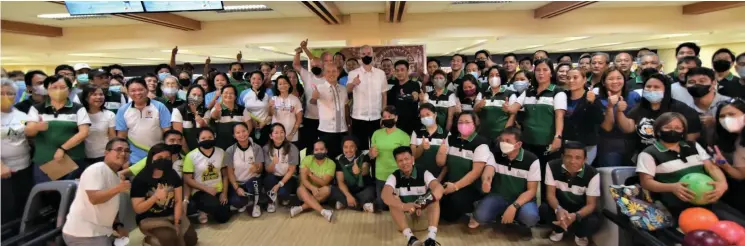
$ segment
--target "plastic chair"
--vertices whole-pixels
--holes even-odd
[[[74,198],[77,187],[77,181],[63,180],[65,181],[52,181],[38,184],[33,187],[27,201],[21,221],[18,235],[2,242],[2,246],[11,245],[21,245],[26,246],[39,245],[53,237],[57,245],[64,245],[61,235],[62,228],[65,222],[71,203]],[[50,192],[57,192],[60,196],[60,202],[56,209],[48,210],[44,210],[44,197],[48,197]],[[34,239],[27,241],[30,238]]]

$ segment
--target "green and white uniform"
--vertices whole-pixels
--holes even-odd
[[[456,135],[450,135],[448,138],[448,146],[449,146],[446,163],[448,170],[446,177],[446,180],[453,183],[458,181],[464,177],[469,172],[473,169],[473,162],[487,162],[491,155],[488,145],[488,140],[474,132],[468,139],[463,139]]]
[[[495,174],[492,180],[490,193],[499,195],[508,201],[514,201],[523,193],[527,190],[527,186],[528,182],[541,182],[541,174],[540,165],[538,157],[534,154],[521,148],[517,156],[514,160],[510,160],[506,155],[499,153],[493,153],[494,157],[489,159],[487,165],[492,166],[495,170]]]
[[[587,196],[599,197],[601,193],[600,190],[600,175],[592,166],[585,164],[574,177],[570,176],[566,168],[561,159],[550,161],[546,166],[546,170],[545,185],[556,187],[556,197],[561,207],[568,211],[578,211],[586,205]]]
[[[235,104],[232,110],[230,109],[221,102],[219,107],[213,107],[213,108],[208,115],[212,116],[212,111],[217,110],[221,110],[220,118],[216,120],[210,120],[210,124],[215,132],[217,142],[216,146],[225,149],[236,143],[233,134],[233,128],[237,123],[246,121],[250,119],[250,114],[245,108],[237,104]]]
[[[89,116],[85,108],[80,104],[74,103],[68,99],[64,106],[58,110],[54,109],[49,100],[44,103],[37,104],[30,108],[28,115],[28,122],[46,122],[48,125],[48,130],[39,132],[34,139],[35,147],[32,162],[37,165],[42,165],[52,160],[57,149],[80,131],[77,129],[81,125],[90,125],[91,123]],[[81,143],[68,150],[66,154],[73,160],[82,160],[86,157],[84,144]]]
[[[502,85],[496,95],[490,87],[476,97],[476,104],[479,104],[482,100],[486,100],[485,105],[483,106],[478,114],[481,124],[479,128],[479,134],[490,140],[495,139],[504,128],[510,115],[502,109],[504,103],[509,100],[510,104],[514,103],[518,103],[518,100],[516,92],[507,89],[507,85]]]
[[[386,180],[385,185],[392,187],[395,195],[399,196],[400,200],[404,203],[410,203],[416,201],[417,198],[425,194],[429,188],[428,187],[431,181],[436,181],[436,178],[429,171],[422,171],[416,167],[413,167],[411,175],[409,176],[404,175],[402,171],[397,170],[390,175]]]
[[[653,177],[655,181],[668,184],[679,182],[682,177],[691,173],[696,173],[707,174],[705,169],[703,160],[709,160],[710,156],[698,143],[685,141],[680,142],[680,152],[671,151],[658,141],[655,141],[653,145],[647,146],[638,156],[636,172],[648,174]],[[672,193],[661,193],[659,197],[663,204],[668,207],[680,208],[691,205],[679,199]]]
[[[448,114],[448,109],[457,105],[457,98],[454,92],[449,90],[446,87],[439,96],[436,94],[436,90],[427,93],[424,101],[433,104],[437,115],[436,120],[438,126],[444,129],[446,126]]]
[[[422,128],[413,132],[411,138],[411,145],[421,146],[425,139],[429,140],[430,148],[424,151],[420,157],[415,160],[415,162],[421,170],[427,170],[438,178],[443,168],[438,166],[436,163],[436,155],[441,145],[448,139],[449,133],[444,128],[438,125],[437,130],[431,136],[425,127]]]
[[[551,84],[543,91],[539,93],[534,89],[524,92],[524,102],[519,102],[523,107],[525,116],[522,123],[523,130],[523,134],[522,138],[524,142],[528,144],[542,146],[551,144],[555,135],[555,110],[567,110],[567,97],[564,91],[563,91],[554,84]]]

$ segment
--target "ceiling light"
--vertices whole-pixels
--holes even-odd
[[[56,13],[52,14],[41,14],[37,15],[38,18],[47,19],[55,19],[59,20],[70,19],[79,19],[100,18],[108,18],[108,16],[104,15],[78,15],[72,16],[68,13]]]
[[[234,6],[224,6],[224,10],[216,11],[219,13],[244,12],[248,12],[265,11],[270,11],[274,10],[265,5],[236,5]]]
[[[567,41],[573,41],[585,39],[590,38],[590,36],[578,36],[576,37],[569,37],[565,39],[565,43]]]
[[[151,60],[156,61],[165,60],[162,58],[138,58],[136,59],[147,60]]]
[[[272,51],[276,50],[276,48],[271,46],[258,46],[259,49],[272,50]]]
[[[558,50],[558,52],[562,52],[569,51],[577,50],[579,48],[569,48],[571,49],[566,49]]]
[[[612,42],[610,43],[605,43],[599,44],[595,46],[592,47],[606,46],[610,46],[615,45],[622,44],[622,42]]]
[[[11,57],[7,56],[5,57],[0,57],[0,60],[21,60],[26,58],[24,57]]]
[[[530,45],[532,46],[528,46],[522,49],[529,49],[541,47],[546,45]]]

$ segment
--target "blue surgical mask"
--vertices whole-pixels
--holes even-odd
[[[109,86],[108,91],[113,92],[121,92],[121,85],[116,85],[112,86]]]
[[[169,73],[159,73],[158,75],[159,81],[163,81],[166,78],[172,74]]]
[[[530,84],[526,81],[514,81],[512,85],[514,90],[519,93],[521,93],[527,89],[529,85]]]
[[[431,117],[421,117],[421,121],[422,125],[426,126],[430,126],[436,123],[434,117],[430,116]]]
[[[657,103],[661,102],[664,96],[664,95],[663,91],[654,91],[644,90],[642,94],[642,95],[645,99],[651,103]]]
[[[26,89],[26,86],[25,81],[21,80],[18,81],[15,81],[15,87],[16,85],[17,89],[19,89],[23,91],[27,90]]]
[[[468,74],[470,74],[476,78],[479,78],[478,72],[471,72]]]
[[[79,74],[78,76],[77,74],[77,79],[78,83],[80,83],[85,84],[89,82],[89,79],[88,74]]]
[[[745,66],[741,66],[743,67],[740,67],[736,70],[738,74],[741,78],[745,78]]]

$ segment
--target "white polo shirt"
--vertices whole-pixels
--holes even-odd
[[[147,105],[141,110],[134,107],[134,101],[124,104],[116,113],[115,131],[126,131],[132,152],[130,155],[130,163],[135,163],[147,156],[147,152],[153,145],[163,142],[162,137],[162,129],[171,127],[171,113],[164,104],[155,100],[148,99]]]
[[[243,91],[240,96],[240,100],[245,108],[250,113],[252,118],[255,117],[254,120],[261,121],[263,122],[269,120],[268,107],[268,103],[272,95],[265,93],[263,99],[259,99],[256,92],[249,88]]]
[[[120,195],[118,194],[101,204],[93,205],[90,201],[86,191],[91,191],[96,190],[103,191],[108,190],[116,186],[121,182],[116,172],[103,162],[98,162],[86,168],[83,172],[79,181],[75,196],[67,215],[67,221],[62,229],[63,233],[76,237],[90,237],[107,236],[112,233],[112,226],[119,210]]]
[[[348,100],[348,95],[345,87],[337,83],[333,85],[327,82],[316,87],[318,89],[320,96],[317,101],[317,105],[319,110],[319,126],[317,130],[328,133],[342,133],[347,131],[347,126],[345,116],[345,106]]]
[[[311,97],[308,93],[312,93],[312,89],[315,84],[315,86],[326,83],[326,80],[322,77],[318,77],[313,74],[306,69],[302,68],[299,73],[303,82],[304,91],[305,95],[305,103],[306,107],[304,110],[304,117],[310,119],[318,119],[318,107],[310,103]]]
[[[219,192],[223,191],[222,175],[221,171],[223,167],[224,155],[225,154],[224,150],[215,146],[213,152],[208,156],[203,153],[200,148],[197,148],[188,153],[185,157],[183,163],[183,173],[192,174],[195,181],[198,183],[206,186],[215,188]]]
[[[303,111],[302,105],[299,99],[291,94],[286,98],[279,97],[275,95],[272,100],[274,100],[274,114],[272,119],[272,123],[276,123],[278,122],[282,124],[286,130],[286,134],[290,134],[293,128],[297,121],[296,114]],[[300,134],[295,134],[292,139],[288,139],[292,142],[298,141],[298,135]]]
[[[108,132],[109,128],[115,128],[115,114],[109,110],[103,110],[93,114],[88,114],[91,121],[91,125],[89,129],[89,133],[85,141],[85,152],[87,158],[98,158],[104,156],[105,147],[109,140]]]
[[[2,112],[0,115],[2,122],[0,129],[0,140],[2,144],[0,155],[2,162],[14,172],[27,168],[30,164],[30,159],[31,155],[30,151],[30,147],[24,132],[25,125],[28,120],[27,114],[20,111],[14,107],[11,107],[11,112],[9,113]]]
[[[360,84],[353,88],[353,100],[351,116],[354,119],[368,121],[378,120],[381,118],[382,106],[382,93],[388,91],[389,89],[387,82],[387,78],[383,70],[373,67],[371,71],[365,71],[364,65],[348,73],[348,83],[352,83],[359,74]]]

